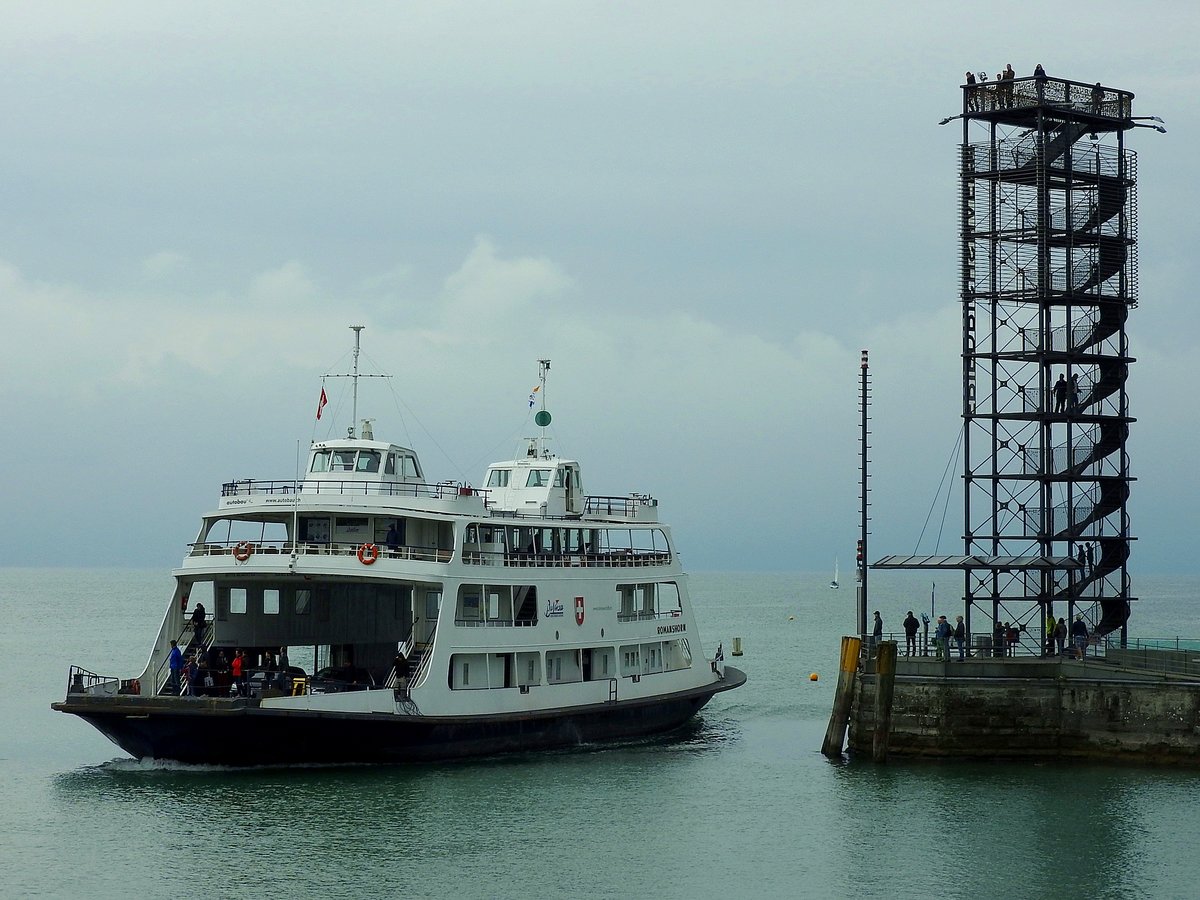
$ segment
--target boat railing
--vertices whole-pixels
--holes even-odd
[[[679,618],[682,614],[682,610],[678,608],[673,609],[654,611],[643,610],[618,612],[617,617],[618,622],[627,622]]]
[[[547,553],[520,551],[501,552],[483,551],[464,551],[463,562],[470,565],[522,567],[549,567],[614,568],[663,566],[672,564],[672,553],[667,550],[617,549],[599,553]]]
[[[342,479],[266,480],[243,479],[222,484],[221,494],[222,498],[264,496],[293,496],[299,494],[344,495],[370,495],[441,499],[465,499],[482,498],[486,504],[488,492],[458,481],[446,481],[438,483],[399,482],[376,480],[346,480]]]
[[[239,541],[210,541],[190,543],[188,555],[193,557],[233,555],[242,563],[255,554],[282,555],[356,556],[364,542],[350,543],[337,542],[329,543],[301,542],[297,544],[287,540]],[[453,551],[448,549],[408,546],[387,547],[375,544],[378,559],[395,559],[445,563],[452,559]]]
[[[625,496],[612,496],[590,495],[586,497],[584,505],[585,515],[604,515],[613,517],[628,518],[637,517],[640,508],[655,508],[659,505],[656,499],[646,494],[632,493]]]
[[[115,694],[120,692],[120,679],[110,676],[106,676],[97,674],[78,666],[72,665],[69,669],[67,693],[106,694]]]
[[[408,683],[409,689],[421,684],[429,671],[431,659],[433,655],[432,651],[437,627],[436,618],[424,644],[424,649],[420,659],[415,669],[411,674]]]

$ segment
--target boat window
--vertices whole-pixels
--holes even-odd
[[[564,479],[565,469],[561,468],[555,469],[554,478],[554,482],[553,486],[556,488],[560,488],[564,486]]]
[[[403,456],[403,476],[415,478],[419,476],[418,466],[415,457],[407,455]]]
[[[489,473],[487,487],[506,487],[509,485],[510,473],[511,470],[505,469],[492,469]]]
[[[311,543],[329,543],[330,523],[328,518],[300,518],[301,541]]]
[[[263,610],[264,614],[274,615],[279,613],[280,605],[280,593],[278,589],[264,589],[263,594]]]
[[[390,452],[387,456],[385,464],[384,474],[389,475],[394,475],[396,471],[396,454]]]
[[[529,471],[526,487],[543,487],[549,485],[550,474],[550,470],[542,469],[534,469]]]
[[[336,471],[353,471],[356,454],[355,450],[335,450],[332,454],[332,459],[331,470]]]
[[[310,471],[318,473],[329,471],[330,459],[330,453],[327,449],[314,452]]]
[[[229,595],[230,599],[229,606],[231,614],[245,614],[247,610],[247,590],[244,588],[230,588]]]
[[[304,589],[296,590],[295,601],[295,611],[297,615],[305,615],[309,613],[311,601],[311,591]]]
[[[359,452],[357,459],[357,466],[356,471],[370,473],[378,473],[380,464],[380,453],[377,451],[369,451],[365,450]]]

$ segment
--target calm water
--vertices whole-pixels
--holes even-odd
[[[741,635],[750,684],[716,699],[685,734],[631,745],[423,767],[227,770],[138,764],[81,721],[48,710],[64,691],[68,664],[126,676],[140,669],[172,587],[169,577],[144,571],[0,570],[0,897],[181,897],[802,896],[825,897],[1195,897],[1200,876],[1200,771],[1015,764],[830,763],[818,753],[833,696],[839,635],[854,625],[852,584],[830,592],[828,575],[696,575],[692,584],[707,650]],[[1200,635],[1199,578],[1139,579],[1133,633],[1138,636]],[[872,574],[872,608],[881,608],[889,631],[909,608],[929,609],[929,579]],[[949,612],[953,581],[938,588]]]

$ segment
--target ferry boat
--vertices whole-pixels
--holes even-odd
[[[538,435],[522,443],[523,455],[487,466],[482,489],[457,481],[429,482],[413,449],[375,439],[369,419],[345,438],[313,442],[302,478],[238,481],[223,484],[215,511],[207,513],[175,576],[175,587],[144,670],[130,678],[106,677],[72,665],[65,699],[52,708],[84,718],[133,757],[228,765],[431,761],[638,738],[682,726],[717,693],[742,686],[746,674],[703,652],[677,547],[653,497],[639,493],[616,496],[586,495],[580,463],[548,450],[545,387],[550,361],[540,360]],[[361,325],[355,329],[353,372],[353,387],[353,421],[357,421]],[[172,670],[172,649],[185,668]],[[323,381],[318,416],[327,399]]]

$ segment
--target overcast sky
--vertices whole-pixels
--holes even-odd
[[[1136,114],[1163,116],[1170,133],[1135,132],[1129,143],[1139,154],[1140,306],[1130,318],[1132,414],[1134,572],[1196,571],[1198,312],[1197,172],[1200,16],[1194,3],[630,3],[154,3],[11,2],[0,5],[4,138],[0,142],[0,367],[4,412],[0,565],[174,566],[227,479],[292,477],[299,443],[344,433],[350,411],[338,385],[320,424],[313,419],[322,374],[349,366],[350,324],[365,323],[363,369],[395,376],[364,385],[359,411],[376,419],[375,436],[415,447],[430,478],[473,481],[532,430],[527,402],[541,356],[554,360],[548,393],[557,451],[581,459],[589,493],[656,495],[692,571],[850,568],[857,534],[857,386],[859,348],[870,347],[874,388],[872,556],[934,549],[941,513],[916,545],[960,428],[961,375],[955,158],[961,129],[936,123],[959,110],[962,72],[1014,68],[1134,91]],[[961,549],[961,504],[951,503],[939,550]]]

